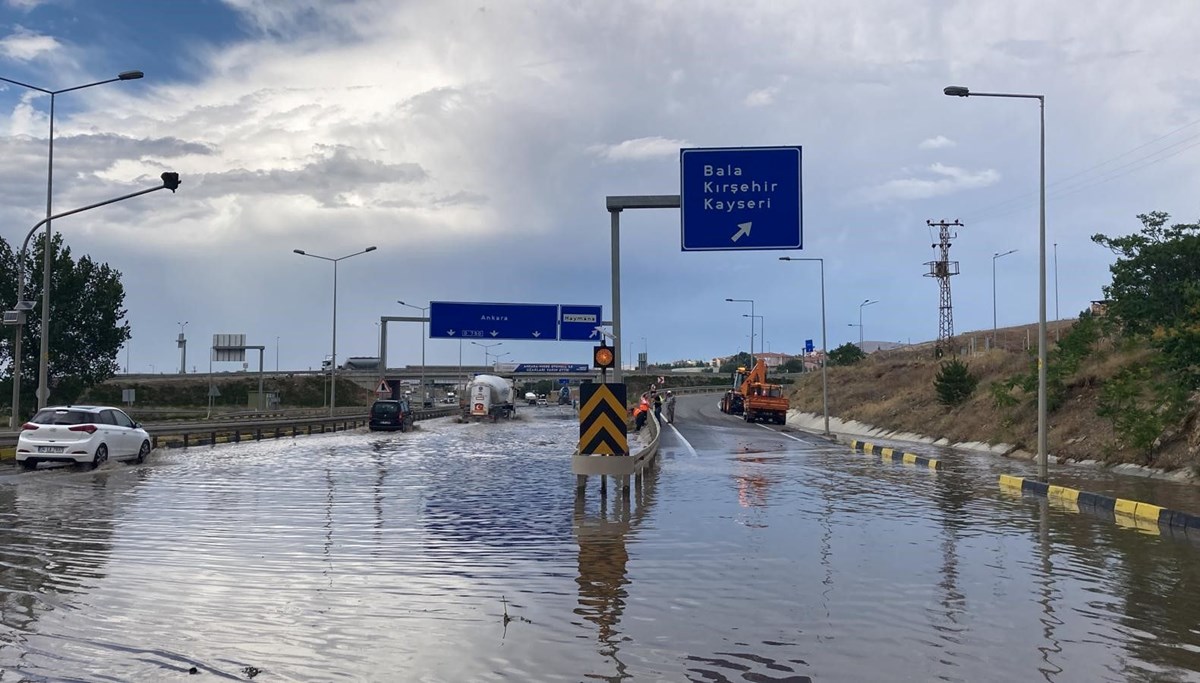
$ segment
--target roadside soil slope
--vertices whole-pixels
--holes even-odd
[[[985,349],[991,331],[964,334],[954,338],[961,358],[980,382],[965,404],[951,409],[938,402],[934,381],[940,365],[932,343],[873,353],[856,365],[828,368],[829,414],[886,429],[916,433],[957,442],[1007,443],[1027,452],[1037,451],[1036,394],[1015,393],[1021,400],[1015,407],[996,407],[990,386],[1036,368],[1036,325],[1001,330],[999,348]],[[1122,446],[1109,420],[1096,415],[1102,385],[1123,367],[1145,356],[1142,352],[1120,352],[1103,340],[1068,382],[1064,404],[1048,415],[1048,446],[1050,454],[1069,460],[1098,460],[1109,464],[1132,463],[1170,470],[1186,468],[1200,475],[1200,424],[1194,404],[1182,424],[1169,428],[1151,454]],[[805,412],[822,413],[821,373],[811,372],[798,377],[791,393],[792,407]],[[1054,348],[1054,327],[1050,327],[1050,349]],[[1029,333],[1032,351],[1024,347]],[[1073,321],[1061,321],[1062,331]]]

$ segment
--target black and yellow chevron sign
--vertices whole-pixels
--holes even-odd
[[[579,453],[583,455],[628,455],[629,451],[627,442],[625,401],[627,396],[626,385],[622,383],[585,383],[580,386],[580,430]]]

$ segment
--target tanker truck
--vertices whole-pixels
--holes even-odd
[[[481,374],[474,377],[467,387],[466,396],[467,400],[463,409],[463,417],[469,419],[490,418],[494,421],[500,418],[511,418],[515,413],[515,406],[513,402],[514,389],[511,381],[498,376]]]

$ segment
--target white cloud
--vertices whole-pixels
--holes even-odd
[[[40,5],[45,4],[48,0],[6,0],[6,4],[16,9],[28,12]]]
[[[311,258],[297,264],[292,247],[339,255],[369,244],[380,248],[343,270],[338,351],[358,356],[372,347],[374,323],[395,298],[459,300],[607,302],[608,234],[604,195],[677,192],[680,147],[804,144],[805,222],[854,225],[853,232],[807,231],[804,246],[842,258],[886,264],[904,250],[884,224],[921,224],[918,199],[935,197],[948,216],[1035,189],[1037,109],[1013,103],[971,104],[939,94],[947,82],[1001,88],[1036,58],[1037,91],[1057,93],[1047,121],[1056,133],[1052,174],[1061,177],[1200,117],[1190,76],[1200,64],[1185,38],[1200,31],[1200,13],[1168,4],[1150,17],[1134,4],[1013,0],[1007,4],[877,2],[870,13],[848,12],[840,4],[746,0],[744,10],[733,15],[710,3],[398,3],[392,0],[225,1],[237,14],[242,37],[208,45],[203,23],[163,25],[180,36],[179,74],[76,93],[57,115],[55,208],[67,208],[118,195],[176,169],[185,181],[178,194],[159,193],[58,222],[73,248],[124,269],[134,332],[134,365],[177,359],[173,309],[187,310],[197,332],[244,331],[260,340],[282,334],[283,367],[317,364],[328,337],[328,273]],[[687,296],[666,309],[635,296],[624,307],[624,328],[648,336],[653,360],[720,355],[749,340],[688,322],[708,319],[695,302],[731,296],[693,254],[679,254],[678,214],[639,212],[627,234],[624,278],[663,277]],[[32,226],[44,212],[46,103],[13,88],[0,93],[0,224]],[[104,76],[106,63],[125,67],[120,47],[89,39],[76,46],[46,12],[32,12],[21,29],[0,28],[6,50],[32,56],[52,80],[70,84]],[[1132,217],[1149,201],[1133,175],[1106,186],[1104,196],[1064,196],[1055,229],[1085,237],[1095,228],[1071,218],[1079,207]],[[1198,173],[1181,164],[1143,170],[1159,207],[1185,201]],[[903,305],[878,322],[889,338],[932,336]],[[865,274],[831,297],[855,305],[896,276]],[[959,167],[936,165],[911,140],[936,151],[954,140],[971,149]],[[567,361],[579,350],[543,343],[511,360]],[[769,254],[739,254],[720,259],[722,269],[754,271]],[[789,318],[776,325],[776,351],[808,334]],[[434,343],[428,349],[431,363],[457,363],[457,349]],[[1062,291],[1083,293],[1103,283],[1068,274]],[[105,3],[72,2],[80,26]],[[399,364],[420,359],[418,343],[390,351]],[[233,304],[252,295],[254,300],[282,302],[277,312]],[[1024,45],[994,46],[1018,39],[1058,46],[1035,54]],[[1125,139],[1129,145],[1099,152],[1088,141]],[[961,245],[987,255],[1000,246],[981,239]],[[420,340],[412,327],[391,330],[392,339]],[[1107,275],[1106,255],[1098,253],[1088,271]],[[854,187],[854,206],[834,206]],[[633,6],[645,21],[625,22]]]
[[[32,32],[19,27],[15,32],[0,39],[0,53],[12,59],[20,61],[30,61],[45,53],[51,52],[61,47],[59,41],[53,37]]]
[[[926,139],[919,143],[918,148],[922,150],[930,150],[947,148],[955,146],[956,142],[942,135],[938,135],[934,137]]]
[[[686,141],[655,136],[632,139],[613,145],[594,145],[588,150],[608,161],[633,161],[675,156],[679,153],[680,148],[692,146]]]
[[[986,169],[972,172],[961,168],[936,163],[929,166],[924,174],[892,180],[865,190],[864,194],[867,199],[874,201],[923,199],[947,195],[964,190],[986,187],[997,183],[1000,178],[1000,173],[993,169]]]
[[[780,88],[774,86],[766,88],[755,90],[748,94],[744,101],[745,106],[750,107],[759,107],[768,106],[774,103]]]

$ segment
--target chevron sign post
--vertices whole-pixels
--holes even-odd
[[[627,436],[626,409],[626,385],[622,383],[585,383],[580,386],[580,430],[579,453],[583,455],[629,455]]]

